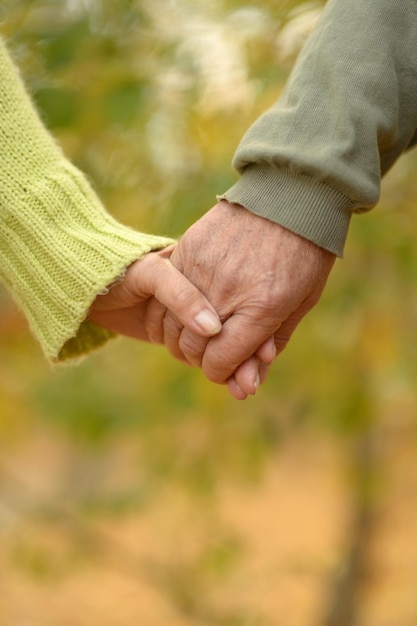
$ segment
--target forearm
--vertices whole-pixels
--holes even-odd
[[[4,45],[0,42],[0,278],[10,290],[25,314],[48,359],[57,360],[84,353],[105,341],[109,336],[109,332],[84,321],[90,307],[96,296],[118,277],[130,263],[151,250],[161,248],[169,244],[171,240],[138,233],[118,223],[106,212],[84,176],[68,162],[38,117]]]
[[[379,199],[381,177],[410,144],[417,129],[417,5],[415,0],[329,0],[314,32],[301,53],[283,93],[274,107],[258,119],[243,139],[235,155],[234,164],[242,176],[238,182],[222,197],[242,205],[257,214],[270,219],[341,256],[352,213],[371,209]]]

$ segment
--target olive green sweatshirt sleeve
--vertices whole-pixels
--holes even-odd
[[[107,213],[82,173],[70,164],[45,128],[35,110],[4,44],[0,40],[0,279],[10,291],[28,319],[31,328],[47,357],[53,362],[81,355],[102,344],[111,336],[109,332],[85,320],[89,308],[96,296],[118,277],[129,264],[151,250],[163,248],[173,242],[169,239],[138,233],[120,224]]]
[[[242,176],[235,185],[222,196],[301,235],[338,255],[342,255],[352,213],[370,210],[379,200],[381,177],[416,138],[417,122],[417,0],[328,0],[317,26],[301,52],[284,90],[277,103],[256,121],[244,137],[235,155],[233,163]]]

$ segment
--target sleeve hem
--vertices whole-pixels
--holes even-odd
[[[299,173],[295,173],[288,169],[280,169],[265,165],[249,165],[236,184],[218,198],[242,205],[255,214],[275,222],[342,258],[351,216],[355,208],[352,201],[338,191],[321,182]]]
[[[79,357],[106,342],[110,336],[108,331],[85,321],[89,309],[96,296],[121,275],[130,264],[149,252],[163,248],[173,243],[172,239],[138,232],[121,224],[106,212],[83,175],[65,160],[58,167],[33,183],[25,198],[2,198],[0,204],[0,266],[0,275],[26,316],[32,331],[49,361],[53,363],[75,357]]]

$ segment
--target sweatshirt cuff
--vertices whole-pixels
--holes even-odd
[[[255,214],[275,222],[338,256],[342,257],[352,213],[355,207],[351,200],[336,190],[321,182],[299,173],[295,173],[288,169],[280,169],[265,165],[250,165],[244,170],[240,179],[226,192],[218,197],[233,203],[240,204]]]
[[[54,169],[30,184],[19,197],[1,198],[7,208],[0,216],[0,274],[27,318],[32,331],[50,362],[56,362],[83,355],[106,342],[113,334],[86,320],[87,313],[96,296],[119,277],[131,263],[151,251],[163,248],[173,243],[172,239],[140,233],[120,224],[107,213],[82,173],[64,159]]]

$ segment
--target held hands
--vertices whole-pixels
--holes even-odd
[[[253,214],[241,206],[222,201],[210,210],[185,233],[177,246],[149,254],[129,267],[123,279],[109,289],[109,293],[97,297],[89,313],[92,321],[117,333],[148,341],[165,344],[175,358],[201,367],[207,378],[214,382],[227,385],[230,393],[239,400],[254,393],[267,376],[270,364],[284,348],[300,320],[318,301],[335,259],[333,254],[273,222]]]
[[[152,302],[158,302],[157,312],[168,310],[181,327],[187,328],[194,336],[208,339],[221,331],[222,325],[216,311],[200,291],[172,265],[169,259],[174,246],[161,251],[148,254],[128,267],[123,278],[110,287],[106,293],[97,297],[89,311],[89,319],[95,323],[116,333],[146,341],[151,341],[147,326],[153,327],[156,322],[151,318]],[[258,365],[263,359],[265,368],[275,357],[275,348],[272,340],[261,347],[257,356],[253,356],[237,368],[232,379],[237,381],[235,387],[230,389],[233,396],[239,398],[256,392],[254,382],[258,375]],[[181,360],[188,362],[184,355],[180,355]]]
[[[221,333],[207,338],[186,327],[155,300],[150,304],[147,328],[151,340],[164,342],[175,357],[184,358],[195,365],[201,366],[207,378],[216,383],[227,383],[230,392],[236,397],[245,398],[245,391],[240,384],[240,379],[235,373],[242,363],[257,363],[261,383],[266,376],[268,369],[259,351],[259,346],[269,346],[263,343],[273,336],[277,355],[283,350],[301,319],[318,301],[335,259],[333,254],[273,222],[253,214],[241,206],[222,201],[209,211],[184,234],[171,256],[171,262],[206,295],[217,311],[223,324]]]
[[[105,294],[97,296],[89,312],[89,319],[113,332],[144,341],[151,341],[146,327],[147,309],[152,297],[156,298],[165,308],[170,310],[182,325],[198,335],[210,337],[220,332],[221,323],[216,311],[199,290],[193,285],[170,263],[169,258],[174,248],[174,245],[159,251],[146,254],[143,258],[132,263],[127,269],[123,277],[114,283]]]

